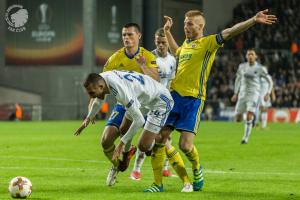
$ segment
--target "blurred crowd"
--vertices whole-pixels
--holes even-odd
[[[208,108],[212,107],[212,112],[218,113],[221,108],[227,106],[235,106],[230,100],[233,94],[235,77],[238,66],[241,62],[246,62],[245,54],[247,48],[255,48],[258,55],[258,62],[266,66],[273,79],[275,92],[277,98],[272,104],[273,107],[289,108],[294,107],[300,107],[300,53],[298,48],[300,36],[300,1],[296,0],[287,0],[283,2],[282,0],[251,0],[238,5],[234,10],[234,21],[227,26],[230,26],[254,15],[256,11],[270,8],[270,12],[275,14],[278,18],[278,23],[274,26],[270,26],[266,28],[258,25],[249,30],[240,36],[226,43],[224,48],[216,55],[214,66],[212,69],[210,78],[208,82],[208,94],[207,98]]]
[[[297,50],[300,40],[299,36],[300,26],[300,0],[249,0],[242,3],[235,7],[233,11],[233,21],[227,26],[231,26],[239,22],[247,19],[255,15],[257,11],[269,8],[269,13],[277,15],[278,21],[275,25],[269,26],[257,25],[229,42],[228,41],[227,48],[236,49],[242,49],[250,47],[265,49],[293,49],[293,51]]]

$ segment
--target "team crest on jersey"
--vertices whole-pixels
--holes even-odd
[[[197,45],[194,43],[192,45],[191,43],[191,48],[196,48]]]

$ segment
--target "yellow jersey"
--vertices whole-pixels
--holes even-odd
[[[138,65],[135,59],[137,57],[142,56],[145,58],[147,67],[152,67],[157,68],[156,59],[156,57],[149,51],[142,47],[139,47],[139,48],[136,53],[132,56],[127,55],[124,47],[123,47],[113,54],[108,60],[104,66],[103,71],[118,70],[124,70],[133,71],[141,73],[144,73]]]
[[[193,41],[185,40],[183,44],[177,49],[176,54],[178,58],[178,66],[176,75],[171,84],[171,90],[175,90],[177,92],[182,96],[189,96],[200,99],[205,100],[206,98],[206,90],[207,82],[216,53],[218,49],[224,45],[217,42],[217,35],[210,35]]]

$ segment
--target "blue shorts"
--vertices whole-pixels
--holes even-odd
[[[203,110],[204,102],[203,100],[192,97],[190,97],[180,96],[177,92],[173,91],[171,92],[174,102],[174,106],[170,113],[166,122],[165,125],[176,129],[179,131],[184,131],[191,132],[195,134],[197,133],[200,125],[200,118],[202,110]]]
[[[106,126],[117,126],[115,127],[119,128],[121,124],[126,111],[124,106],[120,104],[116,104],[113,109],[111,114],[106,124]]]

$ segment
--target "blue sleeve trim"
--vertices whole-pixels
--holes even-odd
[[[221,32],[216,35],[216,40],[219,45],[221,45],[225,43],[225,41],[223,37]]]
[[[127,109],[131,107],[134,102],[134,100],[130,100],[130,101],[126,106]]]

